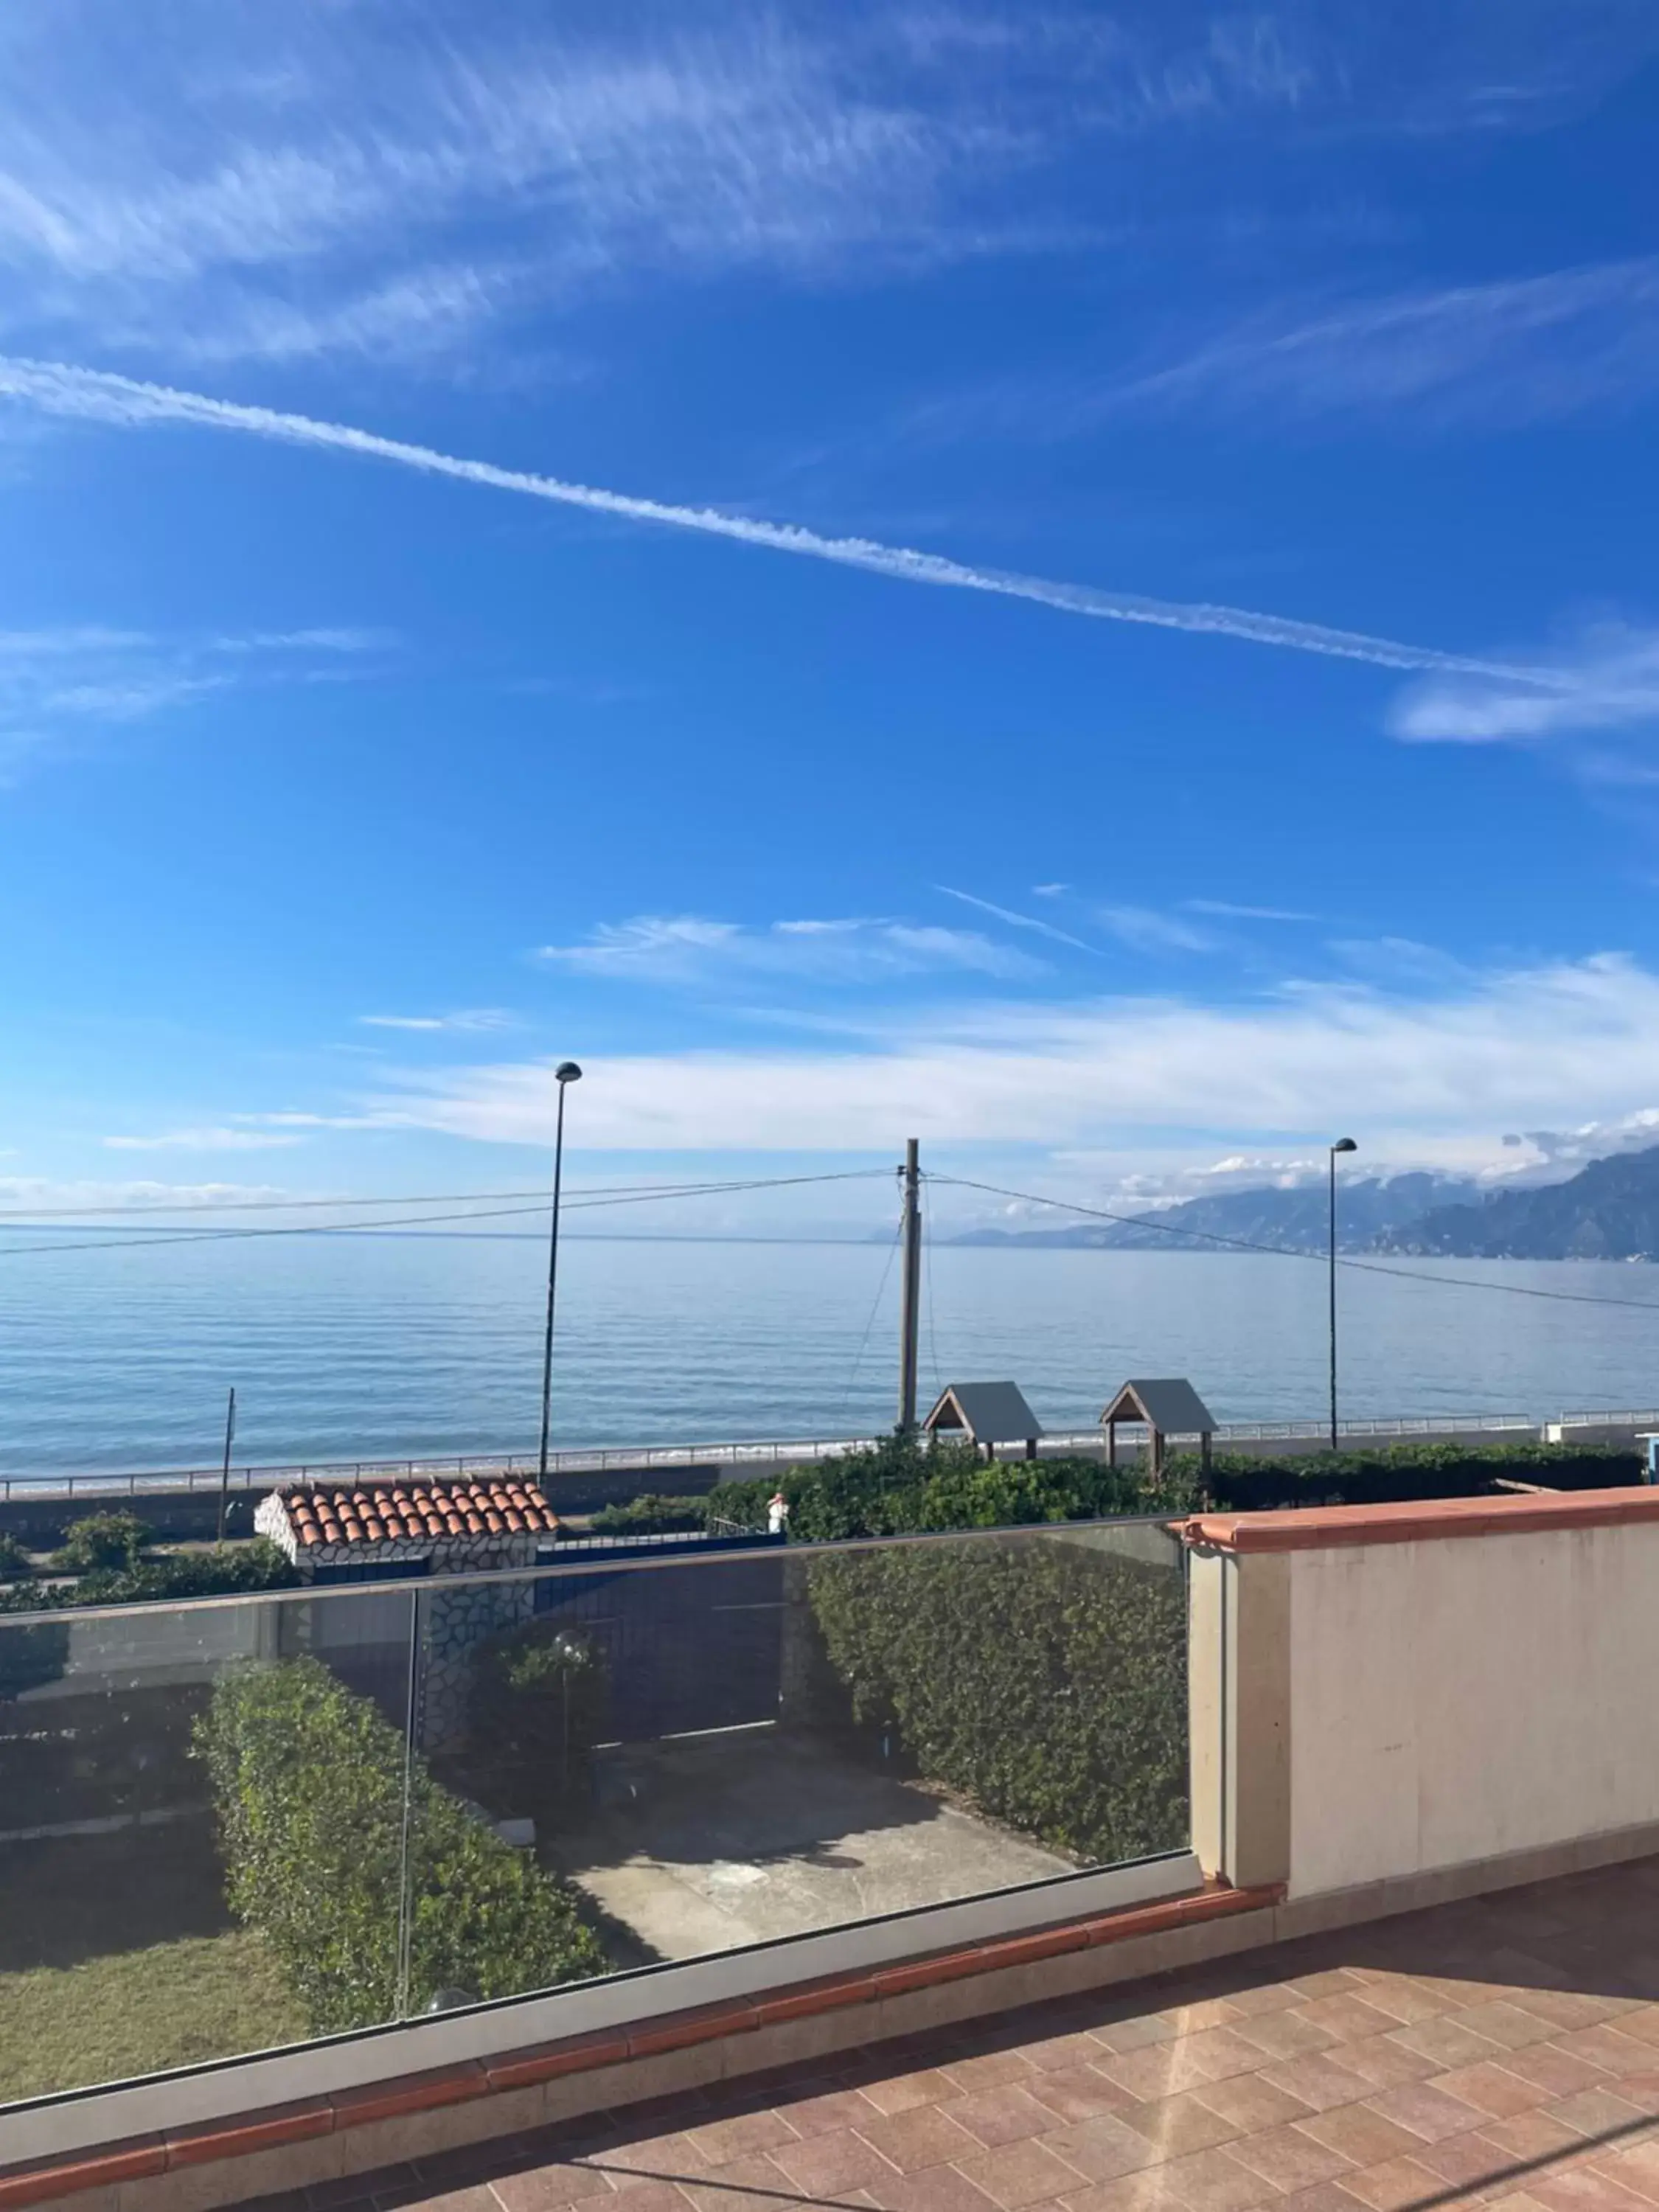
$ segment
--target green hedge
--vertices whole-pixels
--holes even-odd
[[[128,1568],[88,1571],[74,1583],[23,1583],[0,1587],[0,1613],[32,1612],[281,1589],[298,1586],[300,1577],[283,1552],[266,1539],[191,1553],[169,1553],[139,1560]]]
[[[1109,1468],[1097,1458],[1077,1456],[987,1463],[965,1444],[927,1445],[896,1436],[868,1450],[774,1475],[716,1486],[708,1497],[708,1513],[757,1528],[765,1526],[767,1500],[780,1488],[790,1503],[789,1534],[797,1541],[823,1541],[925,1530],[1006,1526],[1135,1514],[1182,1514],[1210,1507],[1247,1510],[1327,1504],[1397,1502],[1490,1492],[1502,1477],[1560,1489],[1625,1486],[1643,1480],[1643,1464],[1635,1453],[1614,1448],[1556,1447],[1521,1440],[1480,1447],[1457,1443],[1400,1445],[1366,1454],[1323,1452],[1279,1458],[1218,1454],[1206,1474],[1196,1455],[1171,1455],[1156,1484],[1135,1463]]]
[[[1099,1537],[1077,1535],[905,1548],[811,1561],[806,1584],[829,1657],[860,1721],[896,1724],[902,1745],[927,1778],[965,1796],[985,1813],[1064,1850],[1109,1863],[1178,1848],[1187,1841],[1186,1602],[1179,1565],[1152,1565],[1103,1550]]]
[[[398,2014],[399,1924],[405,1826],[411,1915],[406,2014],[420,2014],[440,1990],[458,1988],[483,2001],[550,1987],[606,1972],[605,1955],[568,1889],[490,1832],[407,1753],[404,1737],[368,1700],[349,1692],[320,1662],[309,1658],[235,1668],[220,1678],[194,1740],[214,1786],[230,1908],[270,1946],[314,2034],[365,2027]]]
[[[705,1527],[708,1508],[705,1498],[671,1496],[647,1493],[620,1504],[607,1506],[592,1516],[591,1526],[594,1534],[636,1534],[699,1531]]]
[[[133,1568],[144,1559],[153,1543],[153,1531],[133,1513],[112,1510],[86,1516],[66,1527],[64,1544],[52,1559],[52,1567],[59,1571],[76,1574]]]
[[[30,1555],[21,1543],[8,1532],[0,1531],[0,1583],[27,1578],[33,1573]]]

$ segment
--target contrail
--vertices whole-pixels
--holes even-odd
[[[1194,633],[1212,633],[1265,645],[1401,670],[1470,675],[1553,689],[1565,687],[1565,679],[1550,670],[1465,656],[1224,605],[1170,601],[969,566],[942,556],[860,538],[830,538],[799,526],[757,520],[714,509],[667,503],[452,455],[358,428],[258,406],[241,404],[72,365],[0,356],[0,394],[51,414],[131,427],[176,422],[307,447],[348,452],[434,474],[628,520],[702,533],[921,584],[1000,595],[1091,617]]]

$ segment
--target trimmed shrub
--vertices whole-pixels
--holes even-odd
[[[1633,1451],[1610,1447],[1555,1446],[1520,1440],[1483,1447],[1456,1443],[1406,1444],[1369,1454],[1328,1452],[1275,1459],[1238,1454],[1217,1455],[1208,1474],[1208,1497],[1221,1510],[1249,1510],[1334,1504],[1371,1504],[1482,1494],[1493,1491],[1500,1477],[1559,1490],[1628,1486],[1643,1480],[1644,1463]],[[1170,1466],[1178,1480],[1202,1481],[1198,1459],[1183,1456]]]
[[[17,1539],[7,1532],[0,1531],[0,1583],[25,1579],[32,1575],[32,1565],[28,1553]]]
[[[572,1771],[603,1737],[609,1709],[609,1684],[602,1655],[580,1636],[544,1620],[497,1638],[478,1649],[470,1711],[474,1717],[464,1759],[458,1762],[477,1794],[507,1814],[523,1812],[543,1816],[569,1785]]]
[[[829,1658],[863,1723],[890,1723],[921,1773],[969,1798],[982,1812],[1082,1858],[1109,1863],[1181,1847],[1187,1837],[1186,1601],[1182,1572],[1112,1553],[1080,1532],[1078,1536],[902,1549],[811,1561],[806,1585]]]
[[[76,1607],[273,1590],[297,1586],[300,1577],[280,1548],[262,1537],[249,1543],[219,1547],[205,1552],[167,1553],[140,1560],[128,1568],[87,1571],[77,1583],[27,1583],[0,1588],[0,1613],[71,1609]]]
[[[135,1567],[149,1552],[154,1533],[132,1513],[106,1510],[72,1522],[65,1530],[64,1547],[52,1557],[52,1566],[60,1572],[79,1574]]]
[[[604,1508],[592,1517],[592,1530],[597,1534],[636,1534],[698,1531],[705,1527],[708,1504],[702,1497],[678,1497],[647,1493],[625,1502]]]
[[[352,1693],[317,1659],[241,1666],[222,1675],[195,1731],[195,1747],[213,1780],[230,1908],[266,1942],[316,2035],[362,2027],[423,2011],[441,1990],[459,1989],[482,2001],[547,1988],[606,1972],[605,1956],[569,1889],[492,1833],[440,1785],[370,1701]],[[407,1987],[399,1990],[400,1912],[404,1893],[404,1833],[410,1910]]]

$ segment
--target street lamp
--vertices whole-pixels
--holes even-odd
[[[558,1092],[545,1326],[539,1462],[539,1479],[544,1483],[547,1475],[550,1411],[551,1368],[560,1212],[565,1097],[568,1085],[581,1078],[580,1066],[569,1060],[561,1063],[555,1071]]]
[[[1329,1192],[1328,1218],[1329,1396],[1329,1445],[1334,1453],[1338,1448],[1337,1353],[1337,1284],[1336,1156],[1357,1152],[1358,1146],[1354,1139],[1346,1137],[1333,1142],[1328,1148]]]

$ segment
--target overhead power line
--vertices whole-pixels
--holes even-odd
[[[1127,1215],[1067,1200],[993,1185],[969,1178],[934,1174],[927,1178],[935,1184],[958,1187],[1182,1239],[1193,1239],[1225,1248],[1328,1264],[1328,1255],[1305,1249],[1229,1236],[1158,1221],[1146,1215]],[[1659,1312],[1659,1301],[1638,1300],[1427,1273],[1339,1255],[1336,1265],[1350,1270],[1421,1282],[1441,1287],[1458,1287],[1553,1302],[1565,1302]]]
[[[173,1231],[149,1236],[130,1233],[111,1238],[80,1238],[58,1243],[0,1245],[0,1258],[81,1251],[138,1249],[149,1246],[341,1234],[338,1224],[307,1223],[268,1226],[234,1226]],[[672,1199],[798,1187],[877,1176],[885,1180],[889,1171],[881,1169],[816,1176],[763,1178],[694,1185],[643,1187],[621,1194],[585,1196],[563,1201],[562,1212],[659,1202]],[[428,1214],[380,1218],[349,1233],[371,1237],[386,1231],[546,1214],[552,1200],[544,1193],[538,1203],[471,1210],[457,1213]]]

